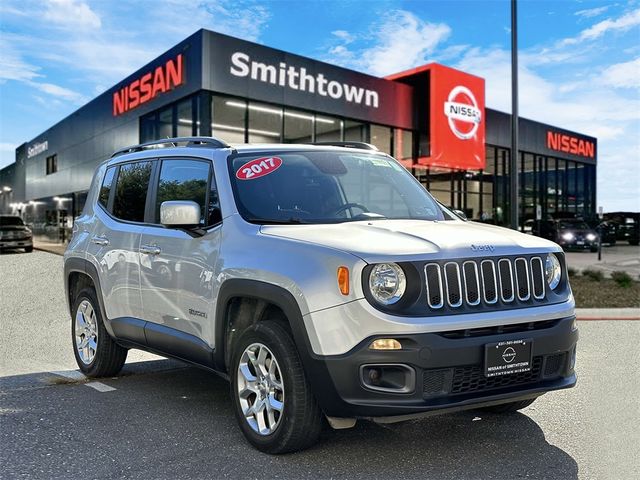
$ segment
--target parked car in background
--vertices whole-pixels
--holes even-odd
[[[598,236],[595,230],[589,227],[584,220],[576,219],[559,219],[554,221],[552,229],[555,237],[552,240],[559,244],[564,250],[573,249],[588,249],[593,252],[596,252],[598,248]]]
[[[524,223],[523,232],[553,241],[560,245],[564,250],[575,249],[588,249],[593,252],[597,251],[598,245],[598,235],[596,231],[590,227],[584,220],[573,218],[564,218],[566,219],[528,220]]]
[[[612,246],[616,244],[617,238],[617,226],[615,223],[608,221],[602,221],[598,218],[591,220],[585,220],[588,226],[596,232],[601,238],[602,244]]]
[[[0,215],[0,250],[9,249],[18,249],[23,248],[27,252],[33,251],[32,232],[24,223],[20,217],[11,215]]]
[[[632,245],[636,246],[640,244],[640,213],[634,212],[611,212],[603,215],[605,220],[616,225],[616,236],[618,241],[625,241]]]

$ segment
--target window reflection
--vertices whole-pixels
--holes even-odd
[[[245,137],[246,102],[228,97],[214,96],[212,99],[212,135],[213,135],[229,143],[245,143]]]
[[[253,102],[249,102],[248,109],[249,126],[248,133],[248,138],[250,143],[277,143],[281,141],[282,122],[283,114],[282,108],[270,105]],[[238,106],[233,102],[226,102],[230,106]]]
[[[308,113],[289,109],[284,109],[284,143],[310,143],[312,140],[314,120],[314,116]]]

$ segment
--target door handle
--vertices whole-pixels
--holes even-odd
[[[91,238],[91,242],[98,245],[102,246],[106,246],[109,245],[109,241],[107,238],[99,236],[94,236]]]
[[[157,246],[153,245],[143,245],[139,248],[140,253],[151,255],[159,255],[161,252],[161,248]]]

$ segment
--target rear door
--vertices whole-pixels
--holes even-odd
[[[87,253],[99,271],[100,285],[108,318],[112,320],[119,318],[142,318],[142,305],[140,293],[140,258],[139,247],[141,235],[144,227],[147,193],[153,169],[153,160],[144,160],[108,167],[98,197],[98,204],[95,209],[95,223],[91,235]]]
[[[218,258],[221,236],[221,216],[211,161],[206,159],[188,158],[161,158],[152,196],[153,226],[147,226],[142,233],[140,248],[141,256],[141,292],[145,320],[175,330],[197,337],[212,347],[214,342],[212,309],[214,280],[213,276]],[[195,235],[182,229],[165,227],[160,224],[160,206],[163,202],[172,200],[191,200],[199,204],[201,209],[201,228],[204,235]],[[154,329],[166,333],[171,331]],[[147,336],[151,332],[147,326]]]

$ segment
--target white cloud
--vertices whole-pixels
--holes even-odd
[[[594,8],[581,10],[574,13],[574,15],[585,18],[591,18],[599,15],[603,13],[610,8],[608,7],[610,6],[601,6],[603,7],[598,7]]]
[[[376,36],[381,40],[377,47],[363,51],[363,60],[368,71],[376,75],[383,75],[401,71],[426,62],[427,55],[433,53],[435,47],[449,36],[451,30],[447,25],[425,22],[409,12],[403,11],[398,11],[391,14],[385,22],[377,28]]]
[[[88,99],[83,95],[79,93],[55,84],[40,82],[28,82],[29,85],[55,98],[56,99],[66,101],[78,105],[85,103]]]
[[[346,46],[354,43],[358,38],[346,32],[337,34],[332,32],[343,43],[329,48],[326,60],[367,72],[371,74],[381,76],[401,71],[427,62],[427,57],[433,54],[437,46],[443,42],[449,35],[451,30],[447,24],[426,22],[410,12],[402,10],[396,10],[389,13],[383,21],[372,26],[371,31],[361,37],[369,44],[372,39],[375,44],[371,47],[358,48]]]
[[[636,9],[618,18],[614,19],[609,18],[598,23],[580,32],[578,36],[574,38],[569,38],[562,41],[560,45],[572,45],[577,44],[583,41],[592,41],[597,39],[610,32],[624,32],[636,26],[640,25],[640,9]]]
[[[331,34],[338,38],[347,44],[352,42],[355,38],[352,34],[347,31],[343,30],[336,30],[331,32]]]
[[[46,21],[66,27],[80,28],[84,30],[93,29],[99,29],[102,24],[100,17],[82,0],[48,0],[44,16]]]
[[[258,41],[271,17],[269,9],[253,0],[211,0],[205,1],[183,0],[167,0],[160,2],[152,0],[134,3],[135,10],[143,9],[150,15],[149,26],[149,33],[153,35],[157,34],[157,25],[163,25],[165,35],[181,38],[193,33],[198,27],[202,27],[251,41]],[[186,21],[171,21],[176,15],[176,11],[183,19],[195,19],[197,23]]]
[[[0,37],[0,82],[8,80],[16,80],[20,81],[31,80],[42,75],[37,73],[40,68],[25,61],[19,53],[14,48],[8,40],[3,37]]]
[[[638,57],[633,60],[609,66],[602,73],[601,79],[604,84],[607,85],[618,88],[640,88],[640,57]]]

